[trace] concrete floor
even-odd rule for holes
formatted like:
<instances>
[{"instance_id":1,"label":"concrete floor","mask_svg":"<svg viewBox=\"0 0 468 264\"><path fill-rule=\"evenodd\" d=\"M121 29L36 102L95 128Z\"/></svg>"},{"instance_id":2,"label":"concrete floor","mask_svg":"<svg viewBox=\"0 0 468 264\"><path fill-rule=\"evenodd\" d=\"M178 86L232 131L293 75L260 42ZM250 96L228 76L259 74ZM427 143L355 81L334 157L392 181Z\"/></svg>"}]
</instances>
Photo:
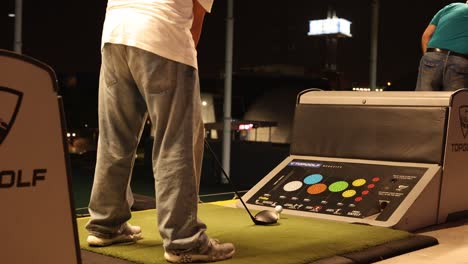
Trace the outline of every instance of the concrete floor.
<instances>
[{"instance_id":1,"label":"concrete floor","mask_svg":"<svg viewBox=\"0 0 468 264\"><path fill-rule=\"evenodd\" d=\"M464 219L455 221L432 227L423 229L415 233L430 236L435 238L439 241L438 245L415 251L378 262L380 264L437 264L468 264L468 219Z\"/></svg>"}]
</instances>

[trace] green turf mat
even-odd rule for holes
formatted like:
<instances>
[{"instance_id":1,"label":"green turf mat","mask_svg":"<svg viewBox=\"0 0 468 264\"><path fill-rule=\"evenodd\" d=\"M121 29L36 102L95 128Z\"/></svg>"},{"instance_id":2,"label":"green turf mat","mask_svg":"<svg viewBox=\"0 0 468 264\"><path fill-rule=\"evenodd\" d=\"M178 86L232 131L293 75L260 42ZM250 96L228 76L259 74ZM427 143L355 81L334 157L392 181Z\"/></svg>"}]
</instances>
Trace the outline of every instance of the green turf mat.
<instances>
[{"instance_id":1,"label":"green turf mat","mask_svg":"<svg viewBox=\"0 0 468 264\"><path fill-rule=\"evenodd\" d=\"M384 244L388 242L410 238L415 235L408 232L379 227L352 224L340 222L286 215L282 215L279 224L271 226L258 226L254 225L244 209L233 208L209 204L199 204L199 216L208 226L207 232L209 236L220 240L234 243L236 247L235 257L222 263L251 263L262 264L309 263L319 259L360 251L364 249ZM77 218L80 245L82 249L139 263L166 263L163 257L162 241L156 227L156 213L153 209L133 213L130 224L142 226L144 239L135 244L127 245L114 245L109 247L97 248L88 247L86 243L87 231L83 228L89 218Z\"/></svg>"}]
</instances>

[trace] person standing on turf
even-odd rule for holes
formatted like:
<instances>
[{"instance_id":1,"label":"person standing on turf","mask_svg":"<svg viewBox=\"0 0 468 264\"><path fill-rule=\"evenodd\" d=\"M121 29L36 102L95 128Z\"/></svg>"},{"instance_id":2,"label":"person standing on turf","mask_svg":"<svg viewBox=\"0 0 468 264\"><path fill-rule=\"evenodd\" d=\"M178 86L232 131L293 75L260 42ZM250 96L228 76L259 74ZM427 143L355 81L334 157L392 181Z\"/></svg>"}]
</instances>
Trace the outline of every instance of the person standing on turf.
<instances>
[{"instance_id":1,"label":"person standing on turf","mask_svg":"<svg viewBox=\"0 0 468 264\"><path fill-rule=\"evenodd\" d=\"M105 246L123 242L135 242L141 238L141 227L129 225L133 200L129 184L138 143L147 115L151 119L154 142L152 150L158 224L165 251L164 258L170 262L211 262L231 258L236 250L232 243L220 243L206 235L206 225L197 217L199 185L203 152L204 129L201 114L201 106L196 47L200 36L205 13L210 12L214 0L108 0L102 36L102 60L99 89L99 136L95 174L89 206L90 219L86 226L89 233L87 241L90 246Z\"/></svg>"}]
</instances>

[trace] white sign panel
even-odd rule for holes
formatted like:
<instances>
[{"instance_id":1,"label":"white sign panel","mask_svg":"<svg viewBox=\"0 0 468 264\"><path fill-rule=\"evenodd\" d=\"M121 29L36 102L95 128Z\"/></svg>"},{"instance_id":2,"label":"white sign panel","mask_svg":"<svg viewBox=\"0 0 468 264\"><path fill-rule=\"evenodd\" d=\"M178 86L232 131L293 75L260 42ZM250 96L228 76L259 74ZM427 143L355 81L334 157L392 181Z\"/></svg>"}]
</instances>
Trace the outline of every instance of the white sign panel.
<instances>
[{"instance_id":1,"label":"white sign panel","mask_svg":"<svg viewBox=\"0 0 468 264\"><path fill-rule=\"evenodd\" d=\"M61 102L56 92L56 80L54 72L47 66L31 58L0 49L0 219L0 227L1 246L0 262L21 264L25 263L81 263L70 185L69 164L64 141L64 127Z\"/></svg>"},{"instance_id":2,"label":"white sign panel","mask_svg":"<svg viewBox=\"0 0 468 264\"><path fill-rule=\"evenodd\" d=\"M309 30L308 35L311 36L327 35L336 34L340 34L351 38L351 22L347 20L340 18L327 18L329 19L315 20L309 20Z\"/></svg>"}]
</instances>

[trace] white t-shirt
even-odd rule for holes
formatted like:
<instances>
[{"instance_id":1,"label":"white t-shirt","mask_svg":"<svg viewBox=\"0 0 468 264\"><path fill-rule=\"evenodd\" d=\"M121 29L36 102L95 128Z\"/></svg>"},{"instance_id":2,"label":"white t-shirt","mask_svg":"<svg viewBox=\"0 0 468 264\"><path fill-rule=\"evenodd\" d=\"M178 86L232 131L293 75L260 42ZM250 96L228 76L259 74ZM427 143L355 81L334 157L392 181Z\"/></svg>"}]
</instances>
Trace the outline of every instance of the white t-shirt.
<instances>
[{"instance_id":1,"label":"white t-shirt","mask_svg":"<svg viewBox=\"0 0 468 264\"><path fill-rule=\"evenodd\" d=\"M193 5L192 0L108 0L108 1L101 42L102 46L106 43L122 44L139 48L178 62L198 68L196 56L197 54L192 36L190 31L193 18ZM198 0L200 4L207 12L211 11L213 0Z\"/></svg>"}]
</instances>

